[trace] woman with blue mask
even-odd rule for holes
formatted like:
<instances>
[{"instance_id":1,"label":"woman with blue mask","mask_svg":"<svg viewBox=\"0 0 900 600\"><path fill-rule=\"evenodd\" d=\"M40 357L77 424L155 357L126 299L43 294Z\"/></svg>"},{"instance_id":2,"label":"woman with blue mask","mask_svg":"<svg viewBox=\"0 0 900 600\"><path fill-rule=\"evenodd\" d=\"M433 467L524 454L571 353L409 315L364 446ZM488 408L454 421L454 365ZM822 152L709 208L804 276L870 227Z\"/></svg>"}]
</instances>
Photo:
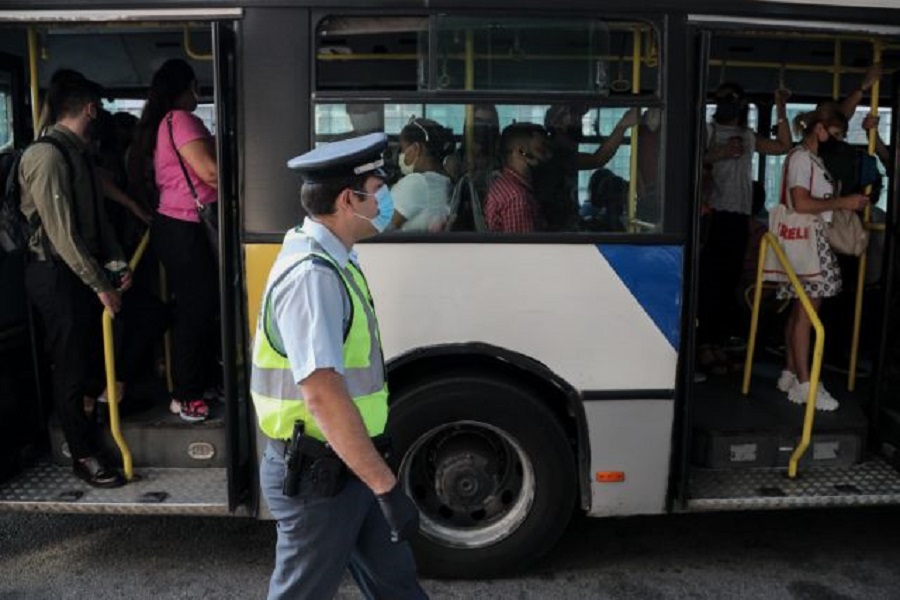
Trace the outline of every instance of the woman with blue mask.
<instances>
[{"instance_id":1,"label":"woman with blue mask","mask_svg":"<svg viewBox=\"0 0 900 600\"><path fill-rule=\"evenodd\" d=\"M399 138L400 144L399 167L403 176L391 190L395 203L395 211L392 221L392 228L404 231L441 231L449 216L449 200L452 182L443 169L443 159L455 149L452 131L429 119L413 118L402 130Z\"/></svg>"}]
</instances>

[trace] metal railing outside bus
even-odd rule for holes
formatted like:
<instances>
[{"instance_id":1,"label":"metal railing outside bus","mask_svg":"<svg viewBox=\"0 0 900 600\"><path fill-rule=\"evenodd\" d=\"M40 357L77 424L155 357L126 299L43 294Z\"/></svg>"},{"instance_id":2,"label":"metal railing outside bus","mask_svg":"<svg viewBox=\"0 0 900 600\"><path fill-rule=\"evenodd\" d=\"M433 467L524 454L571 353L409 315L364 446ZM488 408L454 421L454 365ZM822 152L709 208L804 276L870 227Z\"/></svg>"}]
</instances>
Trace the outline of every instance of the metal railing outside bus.
<instances>
[{"instance_id":1,"label":"metal railing outside bus","mask_svg":"<svg viewBox=\"0 0 900 600\"><path fill-rule=\"evenodd\" d=\"M763 284L763 275L767 251L771 248L785 272L804 310L807 314L815 331L815 342L809 382L809 392L806 403L801 440L792 453L788 467L788 478L796 478L798 463L809 447L814 423L816 398L820 379L824 347L825 330L802 285L775 237L770 231L761 238L749 336L744 371L742 390L743 395L748 395L754 354Z\"/></svg>"}]
</instances>

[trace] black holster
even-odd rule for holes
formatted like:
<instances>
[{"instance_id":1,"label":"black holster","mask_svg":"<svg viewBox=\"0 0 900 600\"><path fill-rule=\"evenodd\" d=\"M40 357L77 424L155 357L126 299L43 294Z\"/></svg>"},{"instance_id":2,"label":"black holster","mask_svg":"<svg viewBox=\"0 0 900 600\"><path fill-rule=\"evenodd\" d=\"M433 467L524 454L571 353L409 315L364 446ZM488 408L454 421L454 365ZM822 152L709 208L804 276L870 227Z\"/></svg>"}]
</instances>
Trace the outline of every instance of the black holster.
<instances>
[{"instance_id":1,"label":"black holster","mask_svg":"<svg viewBox=\"0 0 900 600\"><path fill-rule=\"evenodd\" d=\"M309 498L332 497L339 493L346 483L347 469L343 462L330 447L323 442L305 435L302 422L298 421L295 425L291 440L286 444L284 453L285 471L282 488L285 496L292 497L298 495Z\"/></svg>"}]
</instances>

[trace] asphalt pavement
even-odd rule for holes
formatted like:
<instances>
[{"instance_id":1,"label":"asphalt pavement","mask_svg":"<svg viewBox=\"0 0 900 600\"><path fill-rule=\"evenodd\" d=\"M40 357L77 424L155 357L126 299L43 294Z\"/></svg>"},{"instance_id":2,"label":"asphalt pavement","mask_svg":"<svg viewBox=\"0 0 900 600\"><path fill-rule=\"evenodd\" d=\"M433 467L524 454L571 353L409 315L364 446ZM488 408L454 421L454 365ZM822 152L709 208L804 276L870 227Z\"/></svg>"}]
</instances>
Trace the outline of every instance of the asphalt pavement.
<instances>
[{"instance_id":1,"label":"asphalt pavement","mask_svg":"<svg viewBox=\"0 0 900 600\"><path fill-rule=\"evenodd\" d=\"M559 545L540 566L515 577L486 581L423 581L432 599L586 599L751 598L809 600L900 599L900 508L661 516L608 520L575 518ZM51 515L0 512L0 599L78 599L264 598L273 559L274 524L252 520L220 518ZM338 594L339 599L361 598L349 577Z\"/></svg>"}]
</instances>

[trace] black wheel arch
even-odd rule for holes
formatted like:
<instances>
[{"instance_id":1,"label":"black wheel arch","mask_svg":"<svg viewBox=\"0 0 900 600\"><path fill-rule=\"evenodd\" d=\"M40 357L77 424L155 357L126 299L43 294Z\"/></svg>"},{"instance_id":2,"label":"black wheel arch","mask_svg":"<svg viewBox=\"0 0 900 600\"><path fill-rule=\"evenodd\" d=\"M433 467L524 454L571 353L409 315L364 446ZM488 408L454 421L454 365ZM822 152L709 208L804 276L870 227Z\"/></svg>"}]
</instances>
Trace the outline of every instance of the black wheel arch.
<instances>
[{"instance_id":1,"label":"black wheel arch","mask_svg":"<svg viewBox=\"0 0 900 600\"><path fill-rule=\"evenodd\" d=\"M447 344L418 348L393 358L386 365L392 398L399 396L399 392L417 382L463 369L503 378L532 389L544 404L556 417L570 441L577 463L580 505L583 510L589 510L591 501L590 488L590 447L585 413L581 394L573 386L542 363L526 355L486 343L475 342L471 343Z\"/></svg>"}]
</instances>

